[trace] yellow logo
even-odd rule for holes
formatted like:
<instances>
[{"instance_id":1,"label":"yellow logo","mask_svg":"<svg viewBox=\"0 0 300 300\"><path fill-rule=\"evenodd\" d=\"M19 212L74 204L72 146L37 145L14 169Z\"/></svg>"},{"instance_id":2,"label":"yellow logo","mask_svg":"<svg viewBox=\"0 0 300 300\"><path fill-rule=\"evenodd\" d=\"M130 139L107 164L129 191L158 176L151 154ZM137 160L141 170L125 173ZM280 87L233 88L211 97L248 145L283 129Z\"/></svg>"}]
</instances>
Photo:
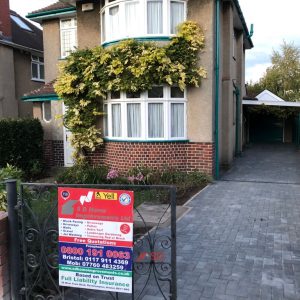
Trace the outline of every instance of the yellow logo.
<instances>
[{"instance_id":1,"label":"yellow logo","mask_svg":"<svg viewBox=\"0 0 300 300\"><path fill-rule=\"evenodd\" d=\"M95 192L95 199L100 200L117 200L117 193L109 192Z\"/></svg>"}]
</instances>

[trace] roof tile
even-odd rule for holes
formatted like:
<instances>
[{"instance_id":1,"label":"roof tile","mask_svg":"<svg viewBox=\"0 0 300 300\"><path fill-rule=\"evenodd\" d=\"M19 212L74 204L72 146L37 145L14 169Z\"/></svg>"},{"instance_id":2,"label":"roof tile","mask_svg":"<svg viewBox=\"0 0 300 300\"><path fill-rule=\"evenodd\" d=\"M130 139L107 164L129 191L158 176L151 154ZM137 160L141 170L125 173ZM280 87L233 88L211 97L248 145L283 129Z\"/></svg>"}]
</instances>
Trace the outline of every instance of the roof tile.
<instances>
[{"instance_id":1,"label":"roof tile","mask_svg":"<svg viewBox=\"0 0 300 300\"><path fill-rule=\"evenodd\" d=\"M23 97L38 96L52 95L56 94L55 90L54 89L54 85L55 81L51 81L51 82L45 84L41 87L37 89L31 91L23 95L25 96Z\"/></svg>"},{"instance_id":2,"label":"roof tile","mask_svg":"<svg viewBox=\"0 0 300 300\"><path fill-rule=\"evenodd\" d=\"M43 8L36 10L30 13L31 14L39 13L49 11L61 9L72 7L73 7L72 5L65 3L59 2L59 1Z\"/></svg>"}]
</instances>

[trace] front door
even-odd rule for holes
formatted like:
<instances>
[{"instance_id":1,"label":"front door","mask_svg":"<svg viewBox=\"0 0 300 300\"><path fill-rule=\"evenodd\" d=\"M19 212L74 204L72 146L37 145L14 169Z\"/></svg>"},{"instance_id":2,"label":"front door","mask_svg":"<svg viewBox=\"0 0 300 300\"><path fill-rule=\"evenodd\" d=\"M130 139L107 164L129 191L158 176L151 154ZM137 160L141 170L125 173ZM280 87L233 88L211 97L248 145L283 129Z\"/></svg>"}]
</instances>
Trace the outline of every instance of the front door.
<instances>
[{"instance_id":1,"label":"front door","mask_svg":"<svg viewBox=\"0 0 300 300\"><path fill-rule=\"evenodd\" d=\"M74 165L73 155L74 149L71 144L71 138L72 134L68 128L64 127L63 126L64 144L64 162L66 167L69 167ZM64 115L67 109L65 105L63 103L63 111Z\"/></svg>"}]
</instances>

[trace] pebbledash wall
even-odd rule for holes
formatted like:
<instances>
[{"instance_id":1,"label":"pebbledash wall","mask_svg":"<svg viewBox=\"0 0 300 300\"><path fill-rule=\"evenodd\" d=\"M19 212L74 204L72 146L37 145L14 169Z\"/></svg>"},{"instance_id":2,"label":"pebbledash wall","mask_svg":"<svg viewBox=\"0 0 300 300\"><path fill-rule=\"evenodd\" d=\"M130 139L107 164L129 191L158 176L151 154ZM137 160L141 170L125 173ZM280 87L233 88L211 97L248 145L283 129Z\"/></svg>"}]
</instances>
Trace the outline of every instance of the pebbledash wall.
<instances>
[{"instance_id":1,"label":"pebbledash wall","mask_svg":"<svg viewBox=\"0 0 300 300\"><path fill-rule=\"evenodd\" d=\"M125 172L132 167L141 166L146 166L157 169L161 169L165 167L169 167L183 171L189 171L198 170L212 175L214 171L214 143L208 143L174 142L143 142L127 142L109 141L100 146L95 152L88 155L90 162L94 165L104 164L121 172Z\"/></svg>"},{"instance_id":2,"label":"pebbledash wall","mask_svg":"<svg viewBox=\"0 0 300 300\"><path fill-rule=\"evenodd\" d=\"M0 211L0 299L5 300L9 300L11 299L10 288L9 273L8 256L8 224L7 213L5 212Z\"/></svg>"}]
</instances>

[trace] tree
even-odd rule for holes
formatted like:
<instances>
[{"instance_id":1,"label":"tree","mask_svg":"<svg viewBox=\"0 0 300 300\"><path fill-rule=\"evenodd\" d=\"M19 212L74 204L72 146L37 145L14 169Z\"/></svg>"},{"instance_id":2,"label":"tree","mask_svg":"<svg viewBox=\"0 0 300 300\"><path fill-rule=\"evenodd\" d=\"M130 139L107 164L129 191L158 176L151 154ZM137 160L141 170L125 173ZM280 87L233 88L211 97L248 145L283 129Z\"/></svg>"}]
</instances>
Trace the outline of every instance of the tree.
<instances>
[{"instance_id":1,"label":"tree","mask_svg":"<svg viewBox=\"0 0 300 300\"><path fill-rule=\"evenodd\" d=\"M251 91L255 90L255 91L267 89L285 100L292 101L300 101L300 48L295 46L293 43L288 43L284 41L280 48L279 52L274 50L271 59L272 64L266 71L263 77L255 84L250 84L249 89Z\"/></svg>"}]
</instances>

